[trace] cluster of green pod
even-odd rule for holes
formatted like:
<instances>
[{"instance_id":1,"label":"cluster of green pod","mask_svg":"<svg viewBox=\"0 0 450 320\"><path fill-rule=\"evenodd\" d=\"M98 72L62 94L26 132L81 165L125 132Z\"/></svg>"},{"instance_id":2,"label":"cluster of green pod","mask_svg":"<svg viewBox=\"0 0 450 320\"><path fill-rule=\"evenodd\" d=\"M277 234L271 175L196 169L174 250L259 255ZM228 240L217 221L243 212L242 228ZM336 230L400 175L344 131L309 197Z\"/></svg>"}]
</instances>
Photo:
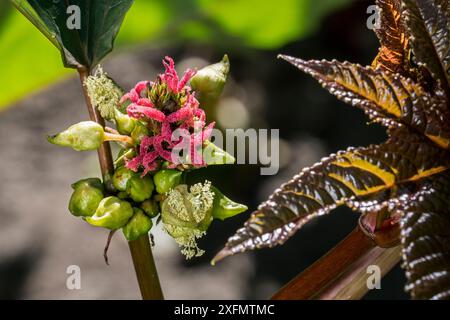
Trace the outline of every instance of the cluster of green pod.
<instances>
[{"instance_id":1,"label":"cluster of green pod","mask_svg":"<svg viewBox=\"0 0 450 320\"><path fill-rule=\"evenodd\" d=\"M112 230L116 230L121 228L127 240L132 241L149 232L153 225L152 219L158 216L160 212L159 203L153 199L155 195L163 194L180 183L182 172L175 170L162 170L153 176L148 176L142 177L138 174L122 166L116 169L112 179L112 183L116 191L116 195L108 195L103 184L100 179L96 178L83 179L71 185L74 190L69 202L69 210L74 216L81 217L87 222L93 226L102 227Z\"/></svg>"},{"instance_id":2,"label":"cluster of green pod","mask_svg":"<svg viewBox=\"0 0 450 320\"><path fill-rule=\"evenodd\" d=\"M59 134L48 137L48 141L59 146L70 147L77 151L97 150L104 142L115 141L121 149L114 163L115 171L111 176L104 177L105 181L95 178L84 179L72 184L73 192L69 202L69 210L75 217L80 217L93 226L106 228L114 231L121 229L125 237L129 242L149 233L154 224L162 221L164 230L174 238L187 258L201 255L202 251L196 246L196 240L204 235L214 219L224 220L247 210L246 206L234 202L226 197L208 181L190 186L183 184L186 172L168 168L164 163L158 172L144 176L125 167L126 159L134 159L142 139L153 134L150 124L128 116L123 106L118 102L124 91L99 68L94 76L89 77L85 84L91 99L105 119L115 123L116 129L106 128L93 121L84 121L73 125ZM190 85L199 95L201 105L211 105L216 102L223 89L229 69L228 56L221 61L198 71L197 75L191 79ZM207 165L233 164L236 160L230 155L207 140L204 145L204 160Z\"/></svg>"},{"instance_id":3,"label":"cluster of green pod","mask_svg":"<svg viewBox=\"0 0 450 320\"><path fill-rule=\"evenodd\" d=\"M149 232L153 225L152 219L161 217L166 231L188 252L192 252L196 239L208 229L213 219L226 219L247 210L246 206L233 202L225 196L208 182L192 186L189 191L187 185L181 184L183 172L176 170L166 169L158 171L155 175L142 177L138 174L120 165L115 171L112 179L112 183L117 192L115 196L107 194L101 180L97 178L90 178L81 180L71 185L74 190L69 202L69 211L75 216L80 217L93 226L102 227L112 230L122 229L125 238L129 241L135 240Z\"/></svg>"}]
</instances>

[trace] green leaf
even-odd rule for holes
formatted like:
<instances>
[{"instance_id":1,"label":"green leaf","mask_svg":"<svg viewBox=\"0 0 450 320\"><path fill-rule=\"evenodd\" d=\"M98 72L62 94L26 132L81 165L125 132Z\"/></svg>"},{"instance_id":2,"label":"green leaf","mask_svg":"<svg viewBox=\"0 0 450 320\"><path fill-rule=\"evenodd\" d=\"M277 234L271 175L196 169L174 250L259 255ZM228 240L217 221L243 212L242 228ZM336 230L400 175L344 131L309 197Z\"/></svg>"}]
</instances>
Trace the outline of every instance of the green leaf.
<instances>
[{"instance_id":1,"label":"green leaf","mask_svg":"<svg viewBox=\"0 0 450 320\"><path fill-rule=\"evenodd\" d=\"M447 170L450 166L450 159L447 152L432 145L424 138L402 129L391 132L391 137L385 144L357 149L351 148L346 151L333 155L310 168L304 170L272 194L266 202L262 203L245 224L234 236L230 238L225 248L216 256L215 261L220 260L229 255L257 248L270 247L282 244L306 223L315 217L329 212L338 206L344 205L351 200L365 199L369 196L376 195L383 191L395 188L402 184L418 181Z\"/></svg>"},{"instance_id":2,"label":"green leaf","mask_svg":"<svg viewBox=\"0 0 450 320\"><path fill-rule=\"evenodd\" d=\"M446 11L442 6L438 6L437 3L445 3L445 1L427 0L403 0L403 18L408 28L407 32L411 40L411 44L414 55L418 63L426 66L436 79L440 80L444 90L446 91L448 97L450 97L450 27L448 13L448 6Z\"/></svg>"},{"instance_id":3,"label":"green leaf","mask_svg":"<svg viewBox=\"0 0 450 320\"><path fill-rule=\"evenodd\" d=\"M13 0L17 8L26 8L20 11L37 26L40 31L50 39L55 39L63 57L64 65L71 68L77 68L83 66L89 68L95 67L113 48L114 41L126 14L134 0L113 0L95 1L85 0L61 1L17 0ZM72 15L77 13L77 11L71 11L67 9L72 6L77 6L80 11L80 28L69 28L68 23ZM28 3L31 8L27 7Z\"/></svg>"},{"instance_id":4,"label":"green leaf","mask_svg":"<svg viewBox=\"0 0 450 320\"><path fill-rule=\"evenodd\" d=\"M446 103L445 94L441 91L437 91L432 94L426 92L422 86L410 79L397 74L392 74L379 69L375 70L370 67L364 67L346 62L330 61L307 61L287 56L279 56L301 70L309 74L319 81L331 93L341 100L363 110L371 119L388 127L397 127L401 125L414 128L425 135L432 141L442 148L450 149L450 114Z\"/></svg>"},{"instance_id":5,"label":"green leaf","mask_svg":"<svg viewBox=\"0 0 450 320\"><path fill-rule=\"evenodd\" d=\"M214 201L212 215L215 219L225 220L232 217L244 212L248 210L247 206L237 203L233 201L220 192L216 187L212 187L212 191L214 192Z\"/></svg>"},{"instance_id":6,"label":"green leaf","mask_svg":"<svg viewBox=\"0 0 450 320\"><path fill-rule=\"evenodd\" d=\"M234 164L236 160L235 159L234 157L227 152L222 149L218 147L213 143L209 141L205 141L203 151L203 158L206 164L209 165L217 165Z\"/></svg>"},{"instance_id":7,"label":"green leaf","mask_svg":"<svg viewBox=\"0 0 450 320\"><path fill-rule=\"evenodd\" d=\"M446 300L450 299L450 197L450 173L445 173L422 184L421 190L401 203L397 208L403 214L402 223L402 240L404 264L408 281L406 288L411 294L414 299L421 299Z\"/></svg>"}]
</instances>

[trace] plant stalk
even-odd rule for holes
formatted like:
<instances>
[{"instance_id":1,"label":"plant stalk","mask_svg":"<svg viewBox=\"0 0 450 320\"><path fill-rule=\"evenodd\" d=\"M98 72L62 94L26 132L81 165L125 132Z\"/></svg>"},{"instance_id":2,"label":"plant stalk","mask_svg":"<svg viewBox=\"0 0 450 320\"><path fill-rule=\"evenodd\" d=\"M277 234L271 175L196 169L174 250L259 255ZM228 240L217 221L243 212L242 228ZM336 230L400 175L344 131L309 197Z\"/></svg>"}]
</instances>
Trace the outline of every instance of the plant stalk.
<instances>
[{"instance_id":1,"label":"plant stalk","mask_svg":"<svg viewBox=\"0 0 450 320\"><path fill-rule=\"evenodd\" d=\"M274 300L340 300L344 299L351 300L361 299L368 291L367 279L371 274L367 274L367 267L371 265L379 266L382 276L386 275L400 260L400 248L398 247L387 249L380 248L358 228L357 228L342 241L338 245L279 290L272 298Z\"/></svg>"},{"instance_id":2,"label":"plant stalk","mask_svg":"<svg viewBox=\"0 0 450 320\"><path fill-rule=\"evenodd\" d=\"M150 300L163 299L162 292L148 236L145 235L134 241L129 242L130 251L135 269L142 297L145 300ZM98 150L98 155L101 172L107 189L110 191L114 190L111 184L111 177L114 172L114 165L110 146L108 142L104 142ZM91 71L84 67L79 67L78 71L86 104L89 114L91 120L96 122L105 127L105 122L98 111L93 105L87 92L87 89L84 84Z\"/></svg>"}]
</instances>

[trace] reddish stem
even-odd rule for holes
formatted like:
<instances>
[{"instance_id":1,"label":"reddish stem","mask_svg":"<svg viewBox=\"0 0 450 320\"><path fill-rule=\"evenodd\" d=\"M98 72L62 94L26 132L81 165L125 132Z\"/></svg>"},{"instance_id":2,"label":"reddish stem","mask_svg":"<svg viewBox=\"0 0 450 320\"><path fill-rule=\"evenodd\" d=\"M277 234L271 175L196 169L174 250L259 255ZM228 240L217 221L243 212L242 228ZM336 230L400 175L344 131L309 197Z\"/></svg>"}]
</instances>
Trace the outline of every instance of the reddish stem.
<instances>
[{"instance_id":1,"label":"reddish stem","mask_svg":"<svg viewBox=\"0 0 450 320\"><path fill-rule=\"evenodd\" d=\"M384 249L380 248L358 228L351 233L333 249L320 259L310 266L276 293L271 299L278 300L335 299L360 299L368 290L366 282L360 280L367 277L366 269L368 265L378 263L382 271L382 275L388 272L399 260L398 249Z\"/></svg>"}]
</instances>

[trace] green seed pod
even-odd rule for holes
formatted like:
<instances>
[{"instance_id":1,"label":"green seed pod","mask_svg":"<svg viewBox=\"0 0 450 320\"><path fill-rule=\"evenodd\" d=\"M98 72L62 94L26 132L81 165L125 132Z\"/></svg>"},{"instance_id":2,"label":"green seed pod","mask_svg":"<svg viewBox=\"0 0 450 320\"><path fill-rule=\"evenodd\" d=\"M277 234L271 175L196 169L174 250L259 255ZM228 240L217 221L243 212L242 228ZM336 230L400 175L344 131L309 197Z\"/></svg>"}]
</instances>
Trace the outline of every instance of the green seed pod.
<instances>
[{"instance_id":1,"label":"green seed pod","mask_svg":"<svg viewBox=\"0 0 450 320\"><path fill-rule=\"evenodd\" d=\"M69 211L75 216L83 216L85 217L92 216L95 212L99 204L104 197L104 188L102 183L100 179L96 178L90 178L88 179L84 179L77 182L72 185L74 192L73 192L69 202Z\"/></svg>"},{"instance_id":2,"label":"green seed pod","mask_svg":"<svg viewBox=\"0 0 450 320\"><path fill-rule=\"evenodd\" d=\"M124 200L124 199L128 199L129 197L129 196L126 192L122 191L118 193L117 196L118 198Z\"/></svg>"},{"instance_id":3,"label":"green seed pod","mask_svg":"<svg viewBox=\"0 0 450 320\"><path fill-rule=\"evenodd\" d=\"M177 170L164 169L159 171L154 175L153 179L156 187L156 191L160 194L165 194L175 187L180 184L182 176L182 172Z\"/></svg>"},{"instance_id":4,"label":"green seed pod","mask_svg":"<svg viewBox=\"0 0 450 320\"><path fill-rule=\"evenodd\" d=\"M132 177L138 175L134 172L124 167L120 167L116 169L112 178L112 182L115 188L119 191L126 191L127 184L128 182Z\"/></svg>"},{"instance_id":5,"label":"green seed pod","mask_svg":"<svg viewBox=\"0 0 450 320\"><path fill-rule=\"evenodd\" d=\"M104 130L102 126L95 122L91 121L84 121L71 126L64 131L58 134L47 138L50 143L57 145L66 147L70 147L77 151L81 151L94 150L98 149L104 141Z\"/></svg>"},{"instance_id":6,"label":"green seed pod","mask_svg":"<svg viewBox=\"0 0 450 320\"><path fill-rule=\"evenodd\" d=\"M190 84L193 89L198 93L199 102L203 105L209 105L213 104L217 101L221 94L225 85L230 68L229 60L227 55L225 55L220 63L213 64L208 66L198 71L195 76L191 79Z\"/></svg>"},{"instance_id":7,"label":"green seed pod","mask_svg":"<svg viewBox=\"0 0 450 320\"><path fill-rule=\"evenodd\" d=\"M145 124L139 121L136 121L135 124L134 128L131 133L131 137L134 141L136 144L140 144L141 141L144 137L149 135L149 131Z\"/></svg>"},{"instance_id":8,"label":"green seed pod","mask_svg":"<svg viewBox=\"0 0 450 320\"><path fill-rule=\"evenodd\" d=\"M160 213L159 206L157 202L153 200L145 200L145 201L141 203L140 207L150 218L154 218Z\"/></svg>"},{"instance_id":9,"label":"green seed pod","mask_svg":"<svg viewBox=\"0 0 450 320\"><path fill-rule=\"evenodd\" d=\"M88 223L94 226L103 227L109 229L114 230L118 229L122 227L126 224L133 214L133 208L129 203L118 198L113 196L109 196L111 197L104 198L100 203L94 215L90 217L84 218Z\"/></svg>"},{"instance_id":10,"label":"green seed pod","mask_svg":"<svg viewBox=\"0 0 450 320\"><path fill-rule=\"evenodd\" d=\"M137 175L133 175L128 181L126 187L126 191L133 201L138 202L142 202L145 200L150 198L152 194L154 189L154 185L151 177L147 176L142 178Z\"/></svg>"},{"instance_id":11,"label":"green seed pod","mask_svg":"<svg viewBox=\"0 0 450 320\"><path fill-rule=\"evenodd\" d=\"M170 191L167 198L163 201L161 215L165 231L173 237L182 248L182 253L189 259L195 256L201 256L204 252L197 247L196 240L202 237L205 233L213 219L212 215L214 195L212 191L210 182L207 181L203 184L197 184L191 187L189 192L187 185L179 185Z\"/></svg>"},{"instance_id":12,"label":"green seed pod","mask_svg":"<svg viewBox=\"0 0 450 320\"><path fill-rule=\"evenodd\" d=\"M128 241L132 241L137 239L149 232L153 225L152 220L147 216L146 216L142 210L137 208L133 208L134 214L128 222L122 229L123 233L125 237Z\"/></svg>"},{"instance_id":13,"label":"green seed pod","mask_svg":"<svg viewBox=\"0 0 450 320\"><path fill-rule=\"evenodd\" d=\"M211 188L214 193L214 201L212 214L213 218L223 220L232 217L248 210L247 206L237 203L231 200L220 192L217 188L213 187Z\"/></svg>"},{"instance_id":14,"label":"green seed pod","mask_svg":"<svg viewBox=\"0 0 450 320\"><path fill-rule=\"evenodd\" d=\"M222 149L218 147L213 143L209 141L205 141L203 149L203 158L206 164L209 165L219 165L234 164L236 160L234 157Z\"/></svg>"},{"instance_id":15,"label":"green seed pod","mask_svg":"<svg viewBox=\"0 0 450 320\"><path fill-rule=\"evenodd\" d=\"M116 109L114 109L114 117L116 125L116 127L119 133L125 135L130 135L135 127L137 120L133 118L132 118Z\"/></svg>"}]
</instances>

